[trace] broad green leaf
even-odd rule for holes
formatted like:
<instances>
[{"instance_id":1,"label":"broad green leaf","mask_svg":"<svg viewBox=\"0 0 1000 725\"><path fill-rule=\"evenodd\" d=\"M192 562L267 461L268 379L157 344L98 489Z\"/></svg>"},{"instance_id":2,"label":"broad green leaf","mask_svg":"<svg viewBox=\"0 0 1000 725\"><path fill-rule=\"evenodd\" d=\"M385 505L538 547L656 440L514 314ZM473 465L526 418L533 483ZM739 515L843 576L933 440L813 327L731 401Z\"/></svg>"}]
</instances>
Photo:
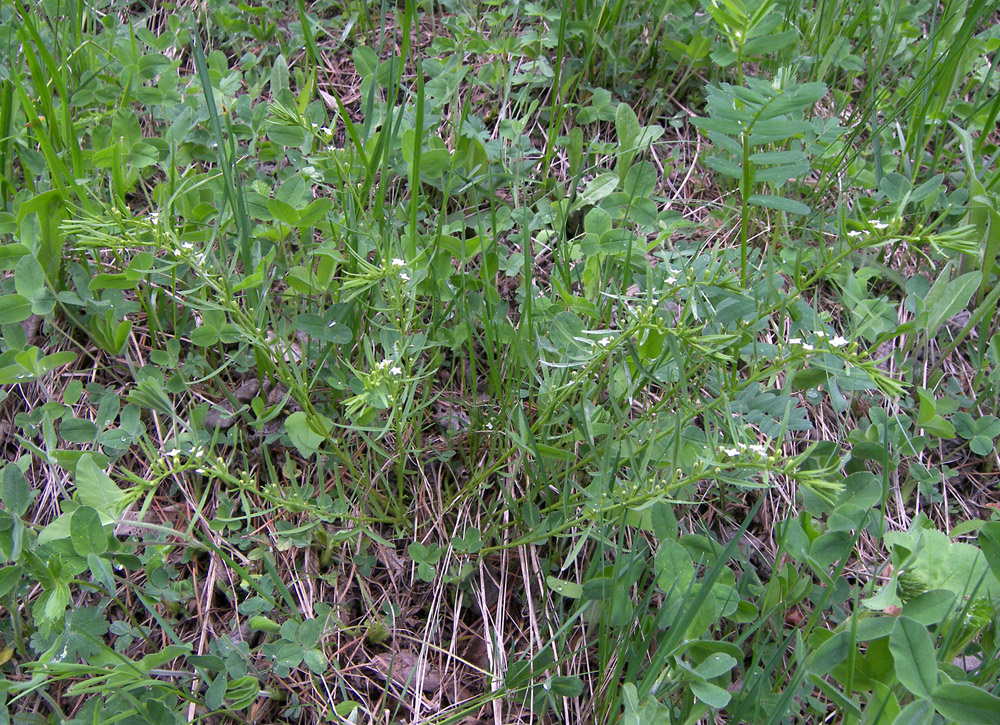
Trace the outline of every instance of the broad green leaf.
<instances>
[{"instance_id":1,"label":"broad green leaf","mask_svg":"<svg viewBox=\"0 0 1000 725\"><path fill-rule=\"evenodd\" d=\"M222 707L227 688L227 684L228 678L226 673L223 672L218 674L208 687L205 693L205 705L210 712L218 710Z\"/></svg>"},{"instance_id":2,"label":"broad green leaf","mask_svg":"<svg viewBox=\"0 0 1000 725\"><path fill-rule=\"evenodd\" d=\"M23 516L27 510L33 498L33 494L29 485L18 465L12 462L4 466L2 481L0 485L0 499L3 503L6 510L15 516Z\"/></svg>"},{"instance_id":3,"label":"broad green leaf","mask_svg":"<svg viewBox=\"0 0 1000 725\"><path fill-rule=\"evenodd\" d=\"M848 658L851 648L851 632L846 630L837 633L832 637L821 644L813 653L808 663L809 672L819 675L825 674Z\"/></svg>"},{"instance_id":4,"label":"broad green leaf","mask_svg":"<svg viewBox=\"0 0 1000 725\"><path fill-rule=\"evenodd\" d=\"M616 110L615 121L616 130L619 147L623 149L628 149L634 147L638 139L641 128L635 113L627 104L620 102Z\"/></svg>"},{"instance_id":5,"label":"broad green leaf","mask_svg":"<svg viewBox=\"0 0 1000 725\"><path fill-rule=\"evenodd\" d=\"M979 545L989 565L990 569L994 576L1000 579L1000 522L994 521L983 524L979 531L978 538Z\"/></svg>"},{"instance_id":6,"label":"broad green leaf","mask_svg":"<svg viewBox=\"0 0 1000 725\"><path fill-rule=\"evenodd\" d=\"M304 412L299 411L289 415L285 422L286 430L292 442L303 456L309 457L316 453L325 438L312 429Z\"/></svg>"},{"instance_id":7,"label":"broad green leaf","mask_svg":"<svg viewBox=\"0 0 1000 725\"><path fill-rule=\"evenodd\" d=\"M583 587L579 583L562 580L552 576L548 576L546 580L548 585L552 590L565 597L572 599L579 599L583 594Z\"/></svg>"},{"instance_id":8,"label":"broad green leaf","mask_svg":"<svg viewBox=\"0 0 1000 725\"><path fill-rule=\"evenodd\" d=\"M607 173L599 175L589 182L580 195L580 199L583 203L595 205L615 191L619 182L619 178L617 174Z\"/></svg>"},{"instance_id":9,"label":"broad green leaf","mask_svg":"<svg viewBox=\"0 0 1000 725\"><path fill-rule=\"evenodd\" d=\"M731 696L728 691L711 683L694 680L688 683L691 691L698 699L711 707L718 709L726 707L729 703Z\"/></svg>"},{"instance_id":10,"label":"broad green leaf","mask_svg":"<svg viewBox=\"0 0 1000 725\"><path fill-rule=\"evenodd\" d=\"M714 653L707 658L698 665L695 670L700 676L710 680L723 675L731 671L738 663L736 659L729 655L724 653Z\"/></svg>"},{"instance_id":11,"label":"broad green leaf","mask_svg":"<svg viewBox=\"0 0 1000 725\"><path fill-rule=\"evenodd\" d=\"M901 683L911 692L918 697L928 697L937 684L938 670L933 644L925 625L904 616L900 616L890 636L890 650L893 656L896 674Z\"/></svg>"},{"instance_id":12,"label":"broad green leaf","mask_svg":"<svg viewBox=\"0 0 1000 725\"><path fill-rule=\"evenodd\" d=\"M924 300L924 310L927 316L924 322L924 329L928 337L933 338L944 323L965 308L978 287L981 277L980 272L970 272L951 280L946 280L946 273L942 274L931 288Z\"/></svg>"},{"instance_id":13,"label":"broad green leaf","mask_svg":"<svg viewBox=\"0 0 1000 725\"><path fill-rule=\"evenodd\" d=\"M111 514L125 495L105 472L98 468L91 454L84 454L80 459L76 468L76 487L79 500L82 505L92 507L98 511L104 513Z\"/></svg>"},{"instance_id":14,"label":"broad green leaf","mask_svg":"<svg viewBox=\"0 0 1000 725\"><path fill-rule=\"evenodd\" d=\"M267 200L267 207L274 218L290 226L296 226L300 219L300 214L292 205L288 203L275 198Z\"/></svg>"},{"instance_id":15,"label":"broad green leaf","mask_svg":"<svg viewBox=\"0 0 1000 725\"><path fill-rule=\"evenodd\" d=\"M913 702L906 706L893 721L892 725L929 725L933 722L934 710L932 703L926 699L921 699Z\"/></svg>"},{"instance_id":16,"label":"broad green leaf","mask_svg":"<svg viewBox=\"0 0 1000 725\"><path fill-rule=\"evenodd\" d=\"M578 677L574 676L555 676L550 681L550 687L552 693L559 696L572 698L577 697L583 692L584 685L582 680Z\"/></svg>"},{"instance_id":17,"label":"broad green leaf","mask_svg":"<svg viewBox=\"0 0 1000 725\"><path fill-rule=\"evenodd\" d=\"M945 683L934 689L931 699L938 712L951 722L970 725L1000 725L1000 699L980 688L968 683Z\"/></svg>"},{"instance_id":18,"label":"broad green leaf","mask_svg":"<svg viewBox=\"0 0 1000 725\"><path fill-rule=\"evenodd\" d=\"M74 548L79 555L85 557L91 554L97 555L102 554L107 550L108 538L97 511L89 506L82 506L71 514L70 527L70 537Z\"/></svg>"},{"instance_id":19,"label":"broad green leaf","mask_svg":"<svg viewBox=\"0 0 1000 725\"><path fill-rule=\"evenodd\" d=\"M15 267L14 274L15 292L30 300L36 300L45 290L45 283L44 272L41 266L35 258L29 255L20 258Z\"/></svg>"},{"instance_id":20,"label":"broad green leaf","mask_svg":"<svg viewBox=\"0 0 1000 725\"><path fill-rule=\"evenodd\" d=\"M296 224L300 227L304 227L313 226L322 219L330 208L332 202L327 198L317 198L303 209L299 211L299 218Z\"/></svg>"},{"instance_id":21,"label":"broad green leaf","mask_svg":"<svg viewBox=\"0 0 1000 725\"><path fill-rule=\"evenodd\" d=\"M19 294L0 295L0 325L20 322L28 318L31 314L31 304L30 300Z\"/></svg>"}]
</instances>

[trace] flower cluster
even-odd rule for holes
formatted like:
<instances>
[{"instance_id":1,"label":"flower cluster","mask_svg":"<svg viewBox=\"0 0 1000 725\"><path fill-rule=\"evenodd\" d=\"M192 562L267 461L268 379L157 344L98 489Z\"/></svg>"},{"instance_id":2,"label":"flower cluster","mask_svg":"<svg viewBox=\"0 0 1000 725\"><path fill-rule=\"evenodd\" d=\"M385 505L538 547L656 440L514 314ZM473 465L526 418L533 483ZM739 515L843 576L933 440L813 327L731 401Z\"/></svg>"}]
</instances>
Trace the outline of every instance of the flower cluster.
<instances>
[{"instance_id":1,"label":"flower cluster","mask_svg":"<svg viewBox=\"0 0 1000 725\"><path fill-rule=\"evenodd\" d=\"M827 336L826 332L822 330L818 330L813 333L816 340L816 344L820 344L825 340L831 348L839 348L848 345L848 340L839 334L831 338ZM788 338L787 344L798 347L807 352L813 352L816 348L814 344L806 342L801 338L797 337Z\"/></svg>"},{"instance_id":2,"label":"flower cluster","mask_svg":"<svg viewBox=\"0 0 1000 725\"><path fill-rule=\"evenodd\" d=\"M385 359L375 365L375 370L382 372L388 370L388 374L392 376L397 377L403 374L401 366L394 364L393 360Z\"/></svg>"},{"instance_id":3,"label":"flower cluster","mask_svg":"<svg viewBox=\"0 0 1000 725\"><path fill-rule=\"evenodd\" d=\"M402 282L408 282L411 278L405 270L406 268L406 260L399 258L393 258L390 263L389 269L398 274L399 278Z\"/></svg>"},{"instance_id":4,"label":"flower cluster","mask_svg":"<svg viewBox=\"0 0 1000 725\"><path fill-rule=\"evenodd\" d=\"M739 442L733 447L721 447L719 450L729 458L736 458L750 454L754 457L759 458L765 458L768 454L768 446L761 444L747 444Z\"/></svg>"}]
</instances>

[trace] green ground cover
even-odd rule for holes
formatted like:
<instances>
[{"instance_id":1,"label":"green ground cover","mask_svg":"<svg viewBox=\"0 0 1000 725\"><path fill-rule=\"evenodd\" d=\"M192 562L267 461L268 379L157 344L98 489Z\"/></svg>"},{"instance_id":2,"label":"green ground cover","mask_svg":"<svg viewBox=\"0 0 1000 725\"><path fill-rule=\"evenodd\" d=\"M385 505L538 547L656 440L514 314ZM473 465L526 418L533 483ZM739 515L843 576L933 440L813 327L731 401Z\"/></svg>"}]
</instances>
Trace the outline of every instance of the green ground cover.
<instances>
[{"instance_id":1,"label":"green ground cover","mask_svg":"<svg viewBox=\"0 0 1000 725\"><path fill-rule=\"evenodd\" d=\"M0 6L0 707L0 722L57 723L890 723L1000 723L1000 473L1000 284L998 6L996 2L653 0L314 2L1 1Z\"/></svg>"}]
</instances>

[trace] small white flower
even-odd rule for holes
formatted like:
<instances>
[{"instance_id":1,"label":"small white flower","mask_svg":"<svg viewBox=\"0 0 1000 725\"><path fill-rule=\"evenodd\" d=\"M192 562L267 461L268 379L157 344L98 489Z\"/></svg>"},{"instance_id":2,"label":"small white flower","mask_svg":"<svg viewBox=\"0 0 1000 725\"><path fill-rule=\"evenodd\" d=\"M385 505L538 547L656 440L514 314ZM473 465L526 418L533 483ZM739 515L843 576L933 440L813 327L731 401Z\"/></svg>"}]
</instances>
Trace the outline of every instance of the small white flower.
<instances>
[{"instance_id":1,"label":"small white flower","mask_svg":"<svg viewBox=\"0 0 1000 725\"><path fill-rule=\"evenodd\" d=\"M802 342L801 338L795 337L788 339L788 343L791 345L800 345L803 343Z\"/></svg>"},{"instance_id":2,"label":"small white flower","mask_svg":"<svg viewBox=\"0 0 1000 725\"><path fill-rule=\"evenodd\" d=\"M488 430L493 430L493 424L490 422L486 422L484 427Z\"/></svg>"},{"instance_id":3,"label":"small white flower","mask_svg":"<svg viewBox=\"0 0 1000 725\"><path fill-rule=\"evenodd\" d=\"M841 347L847 344L847 339L843 337L838 335L830 340L830 344L835 347Z\"/></svg>"},{"instance_id":4,"label":"small white flower","mask_svg":"<svg viewBox=\"0 0 1000 725\"><path fill-rule=\"evenodd\" d=\"M176 457L182 452L178 449L174 448L164 454L165 457L169 457L171 458Z\"/></svg>"},{"instance_id":5,"label":"small white flower","mask_svg":"<svg viewBox=\"0 0 1000 725\"><path fill-rule=\"evenodd\" d=\"M802 345L802 349L806 351L811 351L815 350L813 345L807 343L803 343Z\"/></svg>"},{"instance_id":6,"label":"small white flower","mask_svg":"<svg viewBox=\"0 0 1000 725\"><path fill-rule=\"evenodd\" d=\"M399 275L401 281L406 282L410 281L410 277L407 273L403 272L402 271Z\"/></svg>"},{"instance_id":7,"label":"small white flower","mask_svg":"<svg viewBox=\"0 0 1000 725\"><path fill-rule=\"evenodd\" d=\"M391 261L391 266L397 268L405 266L406 264L405 260L398 258L393 258Z\"/></svg>"},{"instance_id":8,"label":"small white flower","mask_svg":"<svg viewBox=\"0 0 1000 725\"><path fill-rule=\"evenodd\" d=\"M814 335L818 338L825 338L826 334L824 330L817 330Z\"/></svg>"},{"instance_id":9,"label":"small white flower","mask_svg":"<svg viewBox=\"0 0 1000 725\"><path fill-rule=\"evenodd\" d=\"M186 251L190 251L194 249L194 244L190 242L182 242L181 245L181 249L185 250Z\"/></svg>"},{"instance_id":10,"label":"small white flower","mask_svg":"<svg viewBox=\"0 0 1000 725\"><path fill-rule=\"evenodd\" d=\"M861 230L851 230L847 232L848 237L857 238L863 236L864 232Z\"/></svg>"},{"instance_id":11,"label":"small white flower","mask_svg":"<svg viewBox=\"0 0 1000 725\"><path fill-rule=\"evenodd\" d=\"M159 218L159 210L154 210L150 212L149 217L150 221L154 226L158 224Z\"/></svg>"},{"instance_id":12,"label":"small white flower","mask_svg":"<svg viewBox=\"0 0 1000 725\"><path fill-rule=\"evenodd\" d=\"M390 369L390 374L394 376L398 376L402 375L403 371L401 367L399 366L395 366Z\"/></svg>"},{"instance_id":13,"label":"small white flower","mask_svg":"<svg viewBox=\"0 0 1000 725\"><path fill-rule=\"evenodd\" d=\"M730 457L737 457L740 453L740 449L732 448L725 447L721 449L723 453Z\"/></svg>"},{"instance_id":14,"label":"small white flower","mask_svg":"<svg viewBox=\"0 0 1000 725\"><path fill-rule=\"evenodd\" d=\"M749 450L759 455L764 455L768 452L766 446L758 444L752 444L748 446Z\"/></svg>"},{"instance_id":15,"label":"small white flower","mask_svg":"<svg viewBox=\"0 0 1000 725\"><path fill-rule=\"evenodd\" d=\"M875 229L883 230L889 227L889 224L877 220L875 221L871 221L870 224Z\"/></svg>"},{"instance_id":16,"label":"small white flower","mask_svg":"<svg viewBox=\"0 0 1000 725\"><path fill-rule=\"evenodd\" d=\"M613 338L609 335L598 340L597 343L599 345L606 348L613 342Z\"/></svg>"}]
</instances>

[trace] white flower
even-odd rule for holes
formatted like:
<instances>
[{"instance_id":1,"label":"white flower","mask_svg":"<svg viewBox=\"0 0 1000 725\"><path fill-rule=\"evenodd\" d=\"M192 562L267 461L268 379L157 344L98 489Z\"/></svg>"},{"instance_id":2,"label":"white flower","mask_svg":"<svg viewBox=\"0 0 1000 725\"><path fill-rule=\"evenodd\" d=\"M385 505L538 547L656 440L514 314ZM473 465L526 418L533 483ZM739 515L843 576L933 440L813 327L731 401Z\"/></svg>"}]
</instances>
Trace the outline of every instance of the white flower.
<instances>
[{"instance_id":1,"label":"white flower","mask_svg":"<svg viewBox=\"0 0 1000 725\"><path fill-rule=\"evenodd\" d=\"M766 446L758 444L752 444L748 446L749 450L759 455L764 455L768 452Z\"/></svg>"},{"instance_id":2,"label":"white flower","mask_svg":"<svg viewBox=\"0 0 1000 725\"><path fill-rule=\"evenodd\" d=\"M890 224L875 220L877 221L871 221L870 224L873 228L881 230L888 228Z\"/></svg>"},{"instance_id":3,"label":"white flower","mask_svg":"<svg viewBox=\"0 0 1000 725\"><path fill-rule=\"evenodd\" d=\"M796 337L788 339L788 343L791 345L800 345L803 343L802 342L801 338Z\"/></svg>"},{"instance_id":4,"label":"white flower","mask_svg":"<svg viewBox=\"0 0 1000 725\"><path fill-rule=\"evenodd\" d=\"M841 347L847 344L847 339L843 337L838 335L830 340L830 344L835 347Z\"/></svg>"},{"instance_id":5,"label":"white flower","mask_svg":"<svg viewBox=\"0 0 1000 725\"><path fill-rule=\"evenodd\" d=\"M599 345L606 348L613 342L613 338L609 335L598 340L597 343Z\"/></svg>"},{"instance_id":6,"label":"white flower","mask_svg":"<svg viewBox=\"0 0 1000 725\"><path fill-rule=\"evenodd\" d=\"M395 366L390 369L390 374L394 376L398 376L402 375L403 371L401 367L399 366Z\"/></svg>"},{"instance_id":7,"label":"white flower","mask_svg":"<svg viewBox=\"0 0 1000 725\"><path fill-rule=\"evenodd\" d=\"M155 210L150 213L149 217L150 221L154 226L158 224L159 218L159 210Z\"/></svg>"},{"instance_id":8,"label":"white flower","mask_svg":"<svg viewBox=\"0 0 1000 725\"><path fill-rule=\"evenodd\" d=\"M378 370L384 370L392 366L393 363L394 362L388 359L385 359L375 365Z\"/></svg>"},{"instance_id":9,"label":"white flower","mask_svg":"<svg viewBox=\"0 0 1000 725\"><path fill-rule=\"evenodd\" d=\"M404 267L406 264L405 260L398 258L393 258L391 261L391 266L395 268Z\"/></svg>"},{"instance_id":10,"label":"white flower","mask_svg":"<svg viewBox=\"0 0 1000 725\"><path fill-rule=\"evenodd\" d=\"M847 232L848 237L857 238L861 237L865 233L861 230L851 230Z\"/></svg>"},{"instance_id":11,"label":"white flower","mask_svg":"<svg viewBox=\"0 0 1000 725\"><path fill-rule=\"evenodd\" d=\"M814 335L818 338L822 338L826 337L826 334L824 330L817 330Z\"/></svg>"},{"instance_id":12,"label":"white flower","mask_svg":"<svg viewBox=\"0 0 1000 725\"><path fill-rule=\"evenodd\" d=\"M736 457L740 455L740 450L735 448L727 448L725 447L721 449L723 453L730 457Z\"/></svg>"},{"instance_id":13,"label":"white flower","mask_svg":"<svg viewBox=\"0 0 1000 725\"><path fill-rule=\"evenodd\" d=\"M181 452L178 448L174 448L164 454L165 457L173 458L178 456Z\"/></svg>"},{"instance_id":14,"label":"white flower","mask_svg":"<svg viewBox=\"0 0 1000 725\"><path fill-rule=\"evenodd\" d=\"M402 271L399 275L400 279L404 282L406 282L410 281L410 277L407 273L403 272Z\"/></svg>"},{"instance_id":15,"label":"white flower","mask_svg":"<svg viewBox=\"0 0 1000 725\"><path fill-rule=\"evenodd\" d=\"M806 351L811 351L815 350L813 345L807 343L803 343L802 345L802 349Z\"/></svg>"}]
</instances>

